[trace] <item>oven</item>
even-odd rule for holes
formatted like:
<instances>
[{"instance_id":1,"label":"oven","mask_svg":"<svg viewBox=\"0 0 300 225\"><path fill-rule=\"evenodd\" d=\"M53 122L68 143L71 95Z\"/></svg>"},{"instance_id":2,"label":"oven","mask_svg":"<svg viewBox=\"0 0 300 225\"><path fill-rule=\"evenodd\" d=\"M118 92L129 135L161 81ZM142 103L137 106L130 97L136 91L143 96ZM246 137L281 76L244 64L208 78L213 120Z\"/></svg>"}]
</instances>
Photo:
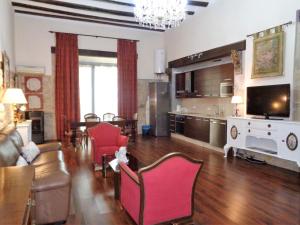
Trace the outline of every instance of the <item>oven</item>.
<instances>
[{"instance_id":1,"label":"oven","mask_svg":"<svg viewBox=\"0 0 300 225\"><path fill-rule=\"evenodd\" d=\"M223 82L221 83L220 84L220 97L229 97L233 96L233 88L234 90L233 83L231 82Z\"/></svg>"}]
</instances>

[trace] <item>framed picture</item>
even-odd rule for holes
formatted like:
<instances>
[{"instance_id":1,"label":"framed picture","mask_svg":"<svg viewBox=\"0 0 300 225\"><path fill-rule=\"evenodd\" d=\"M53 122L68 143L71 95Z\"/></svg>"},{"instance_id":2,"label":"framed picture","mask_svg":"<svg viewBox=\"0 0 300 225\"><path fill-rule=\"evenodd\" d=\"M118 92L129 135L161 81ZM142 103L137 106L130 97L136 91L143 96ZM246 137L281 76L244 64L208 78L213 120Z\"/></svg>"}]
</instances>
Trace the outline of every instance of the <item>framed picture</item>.
<instances>
[{"instance_id":1,"label":"framed picture","mask_svg":"<svg viewBox=\"0 0 300 225\"><path fill-rule=\"evenodd\" d=\"M26 98L28 102L28 110L42 110L43 108L43 95L41 94L37 94L34 93L30 94L25 94Z\"/></svg>"},{"instance_id":2,"label":"framed picture","mask_svg":"<svg viewBox=\"0 0 300 225\"><path fill-rule=\"evenodd\" d=\"M283 40L284 34L281 30L281 32L269 34L265 36L254 39L253 54L253 63L252 74L251 78L258 78L274 76L279 76L283 75Z\"/></svg>"},{"instance_id":3,"label":"framed picture","mask_svg":"<svg viewBox=\"0 0 300 225\"><path fill-rule=\"evenodd\" d=\"M41 76L26 76L24 77L25 85L25 91L26 93L28 92L32 92L30 93L34 92L36 93L37 92L41 92L43 91L42 78Z\"/></svg>"},{"instance_id":4,"label":"framed picture","mask_svg":"<svg viewBox=\"0 0 300 225\"><path fill-rule=\"evenodd\" d=\"M5 51L3 53L3 88L9 88L10 86L10 68L9 59Z\"/></svg>"}]
</instances>

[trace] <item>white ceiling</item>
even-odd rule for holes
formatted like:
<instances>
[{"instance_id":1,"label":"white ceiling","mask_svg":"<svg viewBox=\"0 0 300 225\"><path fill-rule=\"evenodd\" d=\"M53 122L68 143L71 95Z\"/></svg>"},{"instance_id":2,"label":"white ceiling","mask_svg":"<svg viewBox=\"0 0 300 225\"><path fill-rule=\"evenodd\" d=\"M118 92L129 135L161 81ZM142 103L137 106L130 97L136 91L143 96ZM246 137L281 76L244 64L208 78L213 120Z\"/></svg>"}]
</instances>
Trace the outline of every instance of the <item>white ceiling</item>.
<instances>
[{"instance_id":1,"label":"white ceiling","mask_svg":"<svg viewBox=\"0 0 300 225\"><path fill-rule=\"evenodd\" d=\"M131 27L137 29L148 29L143 27L138 24L133 16L133 12L134 6L122 5L122 3L129 3L133 4L135 0L69 0L65 1L61 0L12 0L12 4L15 11L15 13L26 14L37 16L41 16L50 18L54 18L74 20L83 21L93 23L107 24L113 26L124 26ZM186 10L194 12L194 15L205 9L206 7L197 6L193 5L188 5ZM195 0L191 2L197 3L202 2L207 3L212 0ZM191 17L193 15L187 15L187 17ZM129 15L123 15L124 13Z\"/></svg>"}]
</instances>

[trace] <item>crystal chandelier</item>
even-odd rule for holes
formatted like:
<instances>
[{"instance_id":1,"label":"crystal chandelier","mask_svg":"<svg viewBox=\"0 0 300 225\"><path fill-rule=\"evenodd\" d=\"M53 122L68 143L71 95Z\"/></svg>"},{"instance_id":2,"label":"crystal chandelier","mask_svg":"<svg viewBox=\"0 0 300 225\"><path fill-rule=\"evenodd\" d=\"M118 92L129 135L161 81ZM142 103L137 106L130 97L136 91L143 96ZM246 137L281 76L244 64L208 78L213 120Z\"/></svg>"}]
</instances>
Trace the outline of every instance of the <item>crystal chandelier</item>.
<instances>
[{"instance_id":1,"label":"crystal chandelier","mask_svg":"<svg viewBox=\"0 0 300 225\"><path fill-rule=\"evenodd\" d=\"M156 29L161 29L172 28L178 26L185 18L185 11L187 3L187 0L136 0L135 3L134 13L137 20L142 26L144 26Z\"/></svg>"}]
</instances>

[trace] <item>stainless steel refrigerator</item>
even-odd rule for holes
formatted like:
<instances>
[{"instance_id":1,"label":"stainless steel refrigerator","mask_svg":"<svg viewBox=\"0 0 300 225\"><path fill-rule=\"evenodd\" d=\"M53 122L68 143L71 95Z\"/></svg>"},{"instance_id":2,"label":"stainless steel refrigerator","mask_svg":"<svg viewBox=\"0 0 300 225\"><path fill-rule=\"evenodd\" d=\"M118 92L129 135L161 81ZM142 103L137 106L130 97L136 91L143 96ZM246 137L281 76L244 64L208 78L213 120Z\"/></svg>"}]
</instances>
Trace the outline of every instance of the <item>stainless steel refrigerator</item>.
<instances>
[{"instance_id":1,"label":"stainless steel refrigerator","mask_svg":"<svg viewBox=\"0 0 300 225\"><path fill-rule=\"evenodd\" d=\"M165 82L150 82L149 85L150 108L150 116L151 134L155 136L168 136L168 113L170 109L170 100L169 83Z\"/></svg>"}]
</instances>

